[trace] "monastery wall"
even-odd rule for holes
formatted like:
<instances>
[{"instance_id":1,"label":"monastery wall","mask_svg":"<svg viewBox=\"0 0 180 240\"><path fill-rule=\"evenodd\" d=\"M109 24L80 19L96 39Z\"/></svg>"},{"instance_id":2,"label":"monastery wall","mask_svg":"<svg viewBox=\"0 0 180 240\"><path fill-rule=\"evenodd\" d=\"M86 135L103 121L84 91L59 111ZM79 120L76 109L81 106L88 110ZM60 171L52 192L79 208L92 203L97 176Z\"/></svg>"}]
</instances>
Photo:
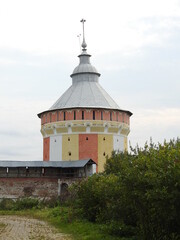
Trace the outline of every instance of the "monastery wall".
<instances>
[{"instance_id":1,"label":"monastery wall","mask_svg":"<svg viewBox=\"0 0 180 240\"><path fill-rule=\"evenodd\" d=\"M22 178L18 177L14 178L10 178L4 177L5 178L0 178L0 199L6 198L11 199L15 199L19 198L30 197L42 199L44 198L46 199L55 198L63 194L63 186L66 185L71 185L76 179L61 179L61 180L57 178Z\"/></svg>"},{"instance_id":2,"label":"monastery wall","mask_svg":"<svg viewBox=\"0 0 180 240\"><path fill-rule=\"evenodd\" d=\"M53 179L31 178L1 178L0 181L0 199L5 198L9 198L13 199L27 197L49 198L50 198L59 196L58 195L58 179Z\"/></svg>"}]
</instances>

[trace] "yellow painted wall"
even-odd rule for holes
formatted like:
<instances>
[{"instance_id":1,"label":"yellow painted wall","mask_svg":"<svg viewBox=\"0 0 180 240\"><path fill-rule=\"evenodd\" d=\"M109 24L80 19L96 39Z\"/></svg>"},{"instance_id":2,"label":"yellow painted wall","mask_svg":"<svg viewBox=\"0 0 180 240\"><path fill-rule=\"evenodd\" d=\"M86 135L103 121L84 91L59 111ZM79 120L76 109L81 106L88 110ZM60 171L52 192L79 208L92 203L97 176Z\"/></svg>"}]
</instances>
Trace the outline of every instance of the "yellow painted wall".
<instances>
[{"instance_id":1,"label":"yellow painted wall","mask_svg":"<svg viewBox=\"0 0 180 240\"><path fill-rule=\"evenodd\" d=\"M45 130L46 134L51 135L49 134L54 134L54 133L53 129L49 128L48 128L46 129Z\"/></svg>"},{"instance_id":2,"label":"yellow painted wall","mask_svg":"<svg viewBox=\"0 0 180 240\"><path fill-rule=\"evenodd\" d=\"M78 160L79 158L79 138L78 134L66 134L62 136L62 160ZM69 156L69 152L71 152L71 156ZM68 141L68 138L70 138L70 141Z\"/></svg>"},{"instance_id":3,"label":"yellow painted wall","mask_svg":"<svg viewBox=\"0 0 180 240\"><path fill-rule=\"evenodd\" d=\"M108 155L110 157L113 150L113 135L111 134L98 134L98 172L102 172L104 169L104 165L106 161L106 156ZM103 155L104 153L105 151L105 156ZM105 139L105 140L102 139L106 138Z\"/></svg>"},{"instance_id":4,"label":"yellow painted wall","mask_svg":"<svg viewBox=\"0 0 180 240\"><path fill-rule=\"evenodd\" d=\"M57 133L64 133L68 132L68 129L66 128L58 128L56 129Z\"/></svg>"},{"instance_id":5,"label":"yellow painted wall","mask_svg":"<svg viewBox=\"0 0 180 240\"><path fill-rule=\"evenodd\" d=\"M97 127L99 126L95 127L96 126L90 128L91 130L91 132L104 132L104 127Z\"/></svg>"},{"instance_id":6,"label":"yellow painted wall","mask_svg":"<svg viewBox=\"0 0 180 240\"><path fill-rule=\"evenodd\" d=\"M127 151L128 149L127 137L124 137L124 150Z\"/></svg>"},{"instance_id":7,"label":"yellow painted wall","mask_svg":"<svg viewBox=\"0 0 180 240\"><path fill-rule=\"evenodd\" d=\"M77 127L72 127L72 132L86 132L86 127L82 126L75 126Z\"/></svg>"},{"instance_id":8,"label":"yellow painted wall","mask_svg":"<svg viewBox=\"0 0 180 240\"><path fill-rule=\"evenodd\" d=\"M108 132L113 133L117 133L119 129L114 127L109 127L108 130Z\"/></svg>"}]
</instances>

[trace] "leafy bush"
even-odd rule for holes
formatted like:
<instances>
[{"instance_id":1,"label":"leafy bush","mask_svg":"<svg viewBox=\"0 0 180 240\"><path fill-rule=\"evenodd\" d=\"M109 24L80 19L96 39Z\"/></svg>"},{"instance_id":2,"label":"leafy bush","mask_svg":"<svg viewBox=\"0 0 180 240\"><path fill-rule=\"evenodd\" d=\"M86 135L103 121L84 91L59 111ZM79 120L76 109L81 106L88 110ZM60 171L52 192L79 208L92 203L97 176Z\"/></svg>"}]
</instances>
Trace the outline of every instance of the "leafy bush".
<instances>
[{"instance_id":1,"label":"leafy bush","mask_svg":"<svg viewBox=\"0 0 180 240\"><path fill-rule=\"evenodd\" d=\"M5 198L1 200L0 203L0 210L12 210L14 206L14 200L10 199L5 199Z\"/></svg>"},{"instance_id":2,"label":"leafy bush","mask_svg":"<svg viewBox=\"0 0 180 240\"><path fill-rule=\"evenodd\" d=\"M27 209L38 208L39 203L38 199L29 198L26 198L22 199L18 199L18 200L14 202L14 205L13 210L22 210Z\"/></svg>"},{"instance_id":3,"label":"leafy bush","mask_svg":"<svg viewBox=\"0 0 180 240\"><path fill-rule=\"evenodd\" d=\"M59 204L58 200L57 198L49 199L45 199L41 200L33 198L20 198L15 200L11 199L2 199L0 202L0 210L18 210L31 209L33 208L38 209L42 209L46 207L50 208L54 208L58 206Z\"/></svg>"},{"instance_id":4,"label":"leafy bush","mask_svg":"<svg viewBox=\"0 0 180 240\"><path fill-rule=\"evenodd\" d=\"M155 146L151 141L150 145L146 144L142 149L138 147L132 150L131 154L126 153L113 154L107 161L104 174L96 174L84 181L74 186L72 191L75 196L75 201L71 202L74 208L81 208L82 216L91 221L104 223L107 231L122 237L131 237L139 239L150 239L154 240L161 239L176 239L180 238L180 140L162 143Z\"/></svg>"}]
</instances>

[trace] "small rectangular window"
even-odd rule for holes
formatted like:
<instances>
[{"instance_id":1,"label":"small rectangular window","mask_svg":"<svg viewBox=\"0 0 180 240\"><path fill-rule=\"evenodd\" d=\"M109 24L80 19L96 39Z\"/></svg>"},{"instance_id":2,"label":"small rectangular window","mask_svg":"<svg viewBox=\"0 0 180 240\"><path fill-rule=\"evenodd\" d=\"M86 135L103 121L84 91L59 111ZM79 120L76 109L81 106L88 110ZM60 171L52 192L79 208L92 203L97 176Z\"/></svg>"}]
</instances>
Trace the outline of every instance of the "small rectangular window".
<instances>
[{"instance_id":1,"label":"small rectangular window","mask_svg":"<svg viewBox=\"0 0 180 240\"><path fill-rule=\"evenodd\" d=\"M50 122L52 122L52 113L50 113Z\"/></svg>"},{"instance_id":2,"label":"small rectangular window","mask_svg":"<svg viewBox=\"0 0 180 240\"><path fill-rule=\"evenodd\" d=\"M95 120L95 111L93 111L93 120Z\"/></svg>"},{"instance_id":3,"label":"small rectangular window","mask_svg":"<svg viewBox=\"0 0 180 240\"><path fill-rule=\"evenodd\" d=\"M101 120L103 120L103 111L101 111Z\"/></svg>"},{"instance_id":4,"label":"small rectangular window","mask_svg":"<svg viewBox=\"0 0 180 240\"><path fill-rule=\"evenodd\" d=\"M59 121L59 112L57 110L57 121Z\"/></svg>"},{"instance_id":5,"label":"small rectangular window","mask_svg":"<svg viewBox=\"0 0 180 240\"><path fill-rule=\"evenodd\" d=\"M84 120L84 111L82 111L82 120Z\"/></svg>"},{"instance_id":6,"label":"small rectangular window","mask_svg":"<svg viewBox=\"0 0 180 240\"><path fill-rule=\"evenodd\" d=\"M26 176L29 175L29 169L30 168L26 167Z\"/></svg>"},{"instance_id":7,"label":"small rectangular window","mask_svg":"<svg viewBox=\"0 0 180 240\"><path fill-rule=\"evenodd\" d=\"M118 114L120 113L116 112L116 121L118 121Z\"/></svg>"},{"instance_id":8,"label":"small rectangular window","mask_svg":"<svg viewBox=\"0 0 180 240\"><path fill-rule=\"evenodd\" d=\"M112 112L110 112L110 121L112 121Z\"/></svg>"},{"instance_id":9,"label":"small rectangular window","mask_svg":"<svg viewBox=\"0 0 180 240\"><path fill-rule=\"evenodd\" d=\"M64 114L64 122L66 119L66 112L62 113Z\"/></svg>"},{"instance_id":10,"label":"small rectangular window","mask_svg":"<svg viewBox=\"0 0 180 240\"><path fill-rule=\"evenodd\" d=\"M76 120L76 111L74 111L74 120Z\"/></svg>"}]
</instances>

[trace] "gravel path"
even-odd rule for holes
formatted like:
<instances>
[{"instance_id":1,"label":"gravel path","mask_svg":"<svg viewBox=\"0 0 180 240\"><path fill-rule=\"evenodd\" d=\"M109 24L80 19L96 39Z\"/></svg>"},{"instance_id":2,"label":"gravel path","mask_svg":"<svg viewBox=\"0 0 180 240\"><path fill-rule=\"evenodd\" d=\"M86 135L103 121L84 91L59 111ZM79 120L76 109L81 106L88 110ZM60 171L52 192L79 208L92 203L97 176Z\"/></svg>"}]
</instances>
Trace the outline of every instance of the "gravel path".
<instances>
[{"instance_id":1,"label":"gravel path","mask_svg":"<svg viewBox=\"0 0 180 240\"><path fill-rule=\"evenodd\" d=\"M53 227L49 226L46 222L34 219L26 218L27 217L11 216L0 216L0 240L70 240L70 237L64 234L57 232L57 230Z\"/></svg>"}]
</instances>

